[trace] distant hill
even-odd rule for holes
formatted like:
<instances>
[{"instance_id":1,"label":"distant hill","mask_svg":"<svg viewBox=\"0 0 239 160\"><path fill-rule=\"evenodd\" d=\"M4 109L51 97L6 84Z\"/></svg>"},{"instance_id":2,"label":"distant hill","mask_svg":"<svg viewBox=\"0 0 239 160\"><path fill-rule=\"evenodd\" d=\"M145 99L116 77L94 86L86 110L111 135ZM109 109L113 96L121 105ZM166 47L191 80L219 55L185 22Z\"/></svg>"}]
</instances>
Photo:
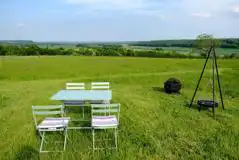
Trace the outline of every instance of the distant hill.
<instances>
[{"instance_id":1,"label":"distant hill","mask_svg":"<svg viewBox=\"0 0 239 160\"><path fill-rule=\"evenodd\" d=\"M31 44L36 43L34 41L30 40L0 40L0 44Z\"/></svg>"},{"instance_id":2,"label":"distant hill","mask_svg":"<svg viewBox=\"0 0 239 160\"><path fill-rule=\"evenodd\" d=\"M127 41L109 42L111 41L105 42L71 42L65 41L41 42L35 42L31 40L0 40L0 44L14 44L18 45L31 44L35 44L41 46L48 46L63 47L67 46L76 47L85 47L94 45L95 46L119 45L123 45L126 44L132 46L136 46L155 47L184 47L191 48L195 46L195 44L196 40L190 39L181 39L177 40L161 40L141 41ZM227 38L225 39L219 39L221 42L220 48L228 48L239 49L239 38Z\"/></svg>"},{"instance_id":3,"label":"distant hill","mask_svg":"<svg viewBox=\"0 0 239 160\"><path fill-rule=\"evenodd\" d=\"M129 45L135 46L139 46L156 47L185 47L190 48L195 46L195 44L196 40L185 40L181 39L183 40L159 40L145 41L141 41L130 43ZM221 43L220 47L223 48L238 48L239 50L239 39L233 38L235 39L229 38L227 39L218 39L222 42Z\"/></svg>"}]
</instances>

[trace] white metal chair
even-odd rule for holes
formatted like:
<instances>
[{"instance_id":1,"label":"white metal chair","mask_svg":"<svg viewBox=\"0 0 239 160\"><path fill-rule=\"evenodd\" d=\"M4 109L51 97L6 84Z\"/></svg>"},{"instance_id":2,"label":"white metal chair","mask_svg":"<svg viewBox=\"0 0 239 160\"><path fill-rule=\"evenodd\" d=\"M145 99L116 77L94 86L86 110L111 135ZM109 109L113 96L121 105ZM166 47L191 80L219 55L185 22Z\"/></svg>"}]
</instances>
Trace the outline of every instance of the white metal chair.
<instances>
[{"instance_id":1,"label":"white metal chair","mask_svg":"<svg viewBox=\"0 0 239 160\"><path fill-rule=\"evenodd\" d=\"M110 83L108 82L92 82L91 85L91 90L103 90L101 89L106 90L110 89Z\"/></svg>"},{"instance_id":2,"label":"white metal chair","mask_svg":"<svg viewBox=\"0 0 239 160\"><path fill-rule=\"evenodd\" d=\"M70 118L68 117L63 117L64 109L63 110L63 105L53 105L49 106L32 106L32 109L33 117L36 129L39 133L41 138L40 150L41 154L43 152L61 152L65 150L66 148L67 134L68 124L70 120ZM64 132L64 143L63 150L59 151L51 151L43 150L43 146L45 141L45 133L48 132ZM38 124L37 121L38 116L44 116L45 118ZM45 117L50 115L52 116L54 115L58 115L58 117Z\"/></svg>"},{"instance_id":3,"label":"white metal chair","mask_svg":"<svg viewBox=\"0 0 239 160\"><path fill-rule=\"evenodd\" d=\"M85 90L85 83L66 83L66 90ZM84 118L84 111L85 101L64 101L64 106L79 106L82 108L83 116L83 120Z\"/></svg>"},{"instance_id":4,"label":"white metal chair","mask_svg":"<svg viewBox=\"0 0 239 160\"><path fill-rule=\"evenodd\" d=\"M91 123L92 129L92 133L93 149L106 149L104 148L99 148L95 147L95 141L96 143L95 136L95 130L98 129L105 129L103 130L110 129L114 129L114 134L115 146L113 147L109 147L109 149L117 149L117 136L119 121L120 108L120 104L92 104L91 107L92 107L91 112L92 110L92 119ZM108 140L112 140L110 139L105 139Z\"/></svg>"},{"instance_id":5,"label":"white metal chair","mask_svg":"<svg viewBox=\"0 0 239 160\"><path fill-rule=\"evenodd\" d=\"M84 90L85 88L85 83L66 83L66 89L69 90Z\"/></svg>"},{"instance_id":6,"label":"white metal chair","mask_svg":"<svg viewBox=\"0 0 239 160\"><path fill-rule=\"evenodd\" d=\"M110 83L108 82L92 82L91 85L91 90L109 90L110 88ZM104 100L105 101L101 100L93 100L89 102L92 104L99 104L106 103L107 104L111 102L107 101Z\"/></svg>"}]
</instances>

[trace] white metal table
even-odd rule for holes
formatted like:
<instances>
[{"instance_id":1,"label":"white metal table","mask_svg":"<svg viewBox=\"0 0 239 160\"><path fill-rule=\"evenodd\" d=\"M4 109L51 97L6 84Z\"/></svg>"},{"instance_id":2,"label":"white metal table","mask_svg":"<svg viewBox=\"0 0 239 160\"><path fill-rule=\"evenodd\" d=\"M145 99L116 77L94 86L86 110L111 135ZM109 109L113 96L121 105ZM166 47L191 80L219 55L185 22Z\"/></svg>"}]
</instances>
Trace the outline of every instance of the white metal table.
<instances>
[{"instance_id":1,"label":"white metal table","mask_svg":"<svg viewBox=\"0 0 239 160\"><path fill-rule=\"evenodd\" d=\"M51 97L51 100L69 101L86 101L97 100L101 100L110 101L112 98L112 91L110 90L61 90Z\"/></svg>"},{"instance_id":2,"label":"white metal table","mask_svg":"<svg viewBox=\"0 0 239 160\"><path fill-rule=\"evenodd\" d=\"M65 102L66 101L101 101L111 101L112 97L112 91L110 90L61 90L55 94L51 97L51 100L57 100ZM70 129L91 129L91 127L67 127Z\"/></svg>"}]
</instances>

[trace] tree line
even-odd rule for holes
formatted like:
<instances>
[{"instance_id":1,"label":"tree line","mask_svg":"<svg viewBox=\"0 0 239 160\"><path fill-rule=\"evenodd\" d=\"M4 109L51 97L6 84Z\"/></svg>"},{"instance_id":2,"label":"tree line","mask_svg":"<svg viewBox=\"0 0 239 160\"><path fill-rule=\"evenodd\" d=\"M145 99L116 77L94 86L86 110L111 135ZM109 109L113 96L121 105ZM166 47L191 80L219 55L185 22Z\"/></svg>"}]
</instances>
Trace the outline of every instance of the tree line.
<instances>
[{"instance_id":1,"label":"tree line","mask_svg":"<svg viewBox=\"0 0 239 160\"><path fill-rule=\"evenodd\" d=\"M6 44L25 45L30 45L34 44L39 46L42 45L53 47L53 46L58 47L60 47L66 45L72 45L76 47L90 48L99 47L112 47L112 46L120 48L121 46L125 44L131 46L136 46L155 47L179 47L194 48L197 42L197 39L191 39L185 40L187 39L183 39L179 40L157 40L145 41L125 42L102 42L96 43L98 42L92 43L84 43L56 42L36 42L29 40L9 40L11 41L4 40L0 40L0 45L2 44ZM237 47L239 50L239 39L234 38L228 38L226 39L216 39L220 42L220 46L219 44L218 47L223 48L232 48L236 49Z\"/></svg>"},{"instance_id":2,"label":"tree line","mask_svg":"<svg viewBox=\"0 0 239 160\"><path fill-rule=\"evenodd\" d=\"M140 50L125 48L120 47L116 46L109 46L90 48L78 47L80 48L61 48L63 47L55 48L42 48L34 44L30 45L0 45L0 56L14 56L12 55L21 56L36 56L47 55L51 56L56 55L63 55L84 56L121 56L136 57L169 58L204 58L206 54L197 55L192 53L184 54L177 53L176 51L168 51L161 49L155 48L157 49L147 50ZM224 58L232 58L237 56L233 54L229 55L224 56Z\"/></svg>"},{"instance_id":3,"label":"tree line","mask_svg":"<svg viewBox=\"0 0 239 160\"><path fill-rule=\"evenodd\" d=\"M138 46L155 47L184 47L191 48L195 47L196 41L197 40L157 40L153 41L142 41L131 43L129 45L134 46ZM224 48L238 48L239 50L239 39L219 39L220 43L221 44L217 47Z\"/></svg>"}]
</instances>

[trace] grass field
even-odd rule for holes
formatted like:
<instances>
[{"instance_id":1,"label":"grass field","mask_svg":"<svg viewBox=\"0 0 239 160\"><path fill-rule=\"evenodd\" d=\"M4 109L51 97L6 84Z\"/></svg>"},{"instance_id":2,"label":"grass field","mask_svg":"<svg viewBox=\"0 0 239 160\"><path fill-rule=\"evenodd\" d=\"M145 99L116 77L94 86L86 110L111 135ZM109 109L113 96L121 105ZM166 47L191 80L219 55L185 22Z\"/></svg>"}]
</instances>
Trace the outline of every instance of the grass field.
<instances>
[{"instance_id":1,"label":"grass field","mask_svg":"<svg viewBox=\"0 0 239 160\"><path fill-rule=\"evenodd\" d=\"M238 60L218 60L226 110L222 111L221 107L216 110L216 119L212 118L210 111L205 110L200 113L195 108L189 109L187 104L190 100L196 85L204 60L184 59L165 59L106 57L65 57L57 56L55 57L1 57L0 68L0 159L20 159L24 160L29 159L86 159L122 159L120 160L157 159L239 159L239 107L239 85L238 81L239 77L239 67ZM52 95L64 87L65 83L70 81L77 82L106 81L110 81L113 92L113 102L117 102L121 103L121 111L119 132L118 151L103 150L92 153L91 146L91 132L88 130L69 131L69 140L67 146L67 150L61 156L54 153L42 154L38 154L39 140L36 135L32 119L31 106L36 105L56 104L60 103L49 100ZM168 95L162 92L163 83L170 77L176 77L180 79L183 85L180 95ZM204 87L208 82L207 78L210 77L210 71L207 67L204 78L196 99L210 95L210 90ZM59 138L59 135L53 138Z\"/></svg>"}]
</instances>

